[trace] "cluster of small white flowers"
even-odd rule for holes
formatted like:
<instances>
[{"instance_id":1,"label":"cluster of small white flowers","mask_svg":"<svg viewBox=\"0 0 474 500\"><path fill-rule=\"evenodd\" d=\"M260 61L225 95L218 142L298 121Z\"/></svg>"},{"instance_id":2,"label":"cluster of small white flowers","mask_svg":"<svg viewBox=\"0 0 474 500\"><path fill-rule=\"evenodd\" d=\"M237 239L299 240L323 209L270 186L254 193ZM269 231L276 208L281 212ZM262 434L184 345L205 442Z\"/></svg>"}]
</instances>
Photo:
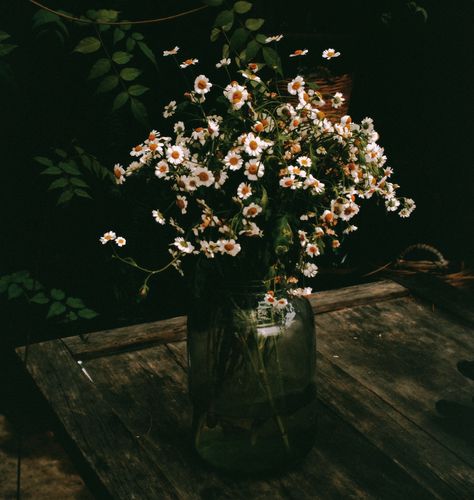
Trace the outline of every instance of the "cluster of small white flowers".
<instances>
[{"instance_id":1,"label":"cluster of small white flowers","mask_svg":"<svg viewBox=\"0 0 474 500\"><path fill-rule=\"evenodd\" d=\"M255 75L261 66L251 62L241 73L248 85L233 80L222 90L231 118L225 119L219 115L210 115L194 120L192 128L179 120L173 125L175 138L163 136L153 129L146 140L131 150L132 162L125 168L118 164L113 167L116 183L123 184L127 177L141 171L154 173L159 184L167 183L166 193L175 198L151 212L158 225L173 227L177 234L170 246L174 266L180 271L181 256L200 255L210 259L217 256L234 257L245 254L250 238L268 245L274 236L276 214L287 211L293 215L290 233L298 236L280 245L281 250L293 245L300 251L296 271L303 278L313 278L318 274L317 257L327 248L338 249L342 237L357 230L353 222L360 209L360 201L376 195L382 198L388 212L399 211L400 217L408 217L416 207L414 201L408 198L398 198L396 194L398 186L390 181L393 170L385 165L387 160L371 119L366 118L356 125L348 114L333 124L320 109L324 102L319 93L307 88L303 76L297 76L288 83L287 92L298 99L294 106L268 90L260 78ZM216 90L207 75L201 74L195 78L192 89L187 95L189 106L197 105L201 114L206 96ZM285 298L277 299L270 291L265 297L266 302L278 308L286 307ZM101 239L102 244L112 240L119 246L126 244L124 239L109 231ZM164 108L163 117L170 118L179 109L175 100ZM332 97L332 107L339 108L346 99L338 92ZM332 59L341 55L333 49L323 51L323 58ZM182 69L197 64L197 59L188 59L181 63ZM307 295L311 290L306 288L294 288L294 295ZM263 96L272 106L257 106L256 99ZM289 57L305 56L307 49L295 50ZM230 59L224 58L216 64L219 69L230 64ZM267 43L280 41L281 35L266 38ZM179 47L164 52L165 56L177 54Z\"/></svg>"}]
</instances>

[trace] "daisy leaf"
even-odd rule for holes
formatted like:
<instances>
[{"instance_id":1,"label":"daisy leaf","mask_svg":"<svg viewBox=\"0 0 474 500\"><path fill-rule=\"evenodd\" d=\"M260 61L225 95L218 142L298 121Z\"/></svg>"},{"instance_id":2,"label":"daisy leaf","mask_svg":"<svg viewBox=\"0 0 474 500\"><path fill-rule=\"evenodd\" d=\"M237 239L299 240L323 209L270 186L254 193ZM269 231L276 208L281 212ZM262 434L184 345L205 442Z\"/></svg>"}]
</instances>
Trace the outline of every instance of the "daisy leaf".
<instances>
[{"instance_id":1,"label":"daisy leaf","mask_svg":"<svg viewBox=\"0 0 474 500\"><path fill-rule=\"evenodd\" d=\"M249 11L252 7L252 3L245 1L237 1L234 5L233 7L235 12L239 14L243 14Z\"/></svg>"},{"instance_id":2,"label":"daisy leaf","mask_svg":"<svg viewBox=\"0 0 474 500\"><path fill-rule=\"evenodd\" d=\"M48 311L47 318L48 319L52 317L58 316L65 312L67 307L63 304L59 302L53 302L50 307Z\"/></svg>"},{"instance_id":3,"label":"daisy leaf","mask_svg":"<svg viewBox=\"0 0 474 500\"><path fill-rule=\"evenodd\" d=\"M132 59L133 55L123 51L117 51L119 52L114 52L112 56L112 60L117 64L121 65L127 63Z\"/></svg>"},{"instance_id":4,"label":"daisy leaf","mask_svg":"<svg viewBox=\"0 0 474 500\"><path fill-rule=\"evenodd\" d=\"M89 74L88 79L92 79L97 78L104 75L109 72L111 68L111 64L110 60L105 58L100 58L102 59L97 60L92 67Z\"/></svg>"},{"instance_id":5,"label":"daisy leaf","mask_svg":"<svg viewBox=\"0 0 474 500\"><path fill-rule=\"evenodd\" d=\"M125 68L121 70L120 75L121 78L126 81L131 81L135 79L141 74L141 70L137 68L129 67L131 68Z\"/></svg>"},{"instance_id":6,"label":"daisy leaf","mask_svg":"<svg viewBox=\"0 0 474 500\"><path fill-rule=\"evenodd\" d=\"M114 29L113 38L113 43L114 45L120 41L125 37L125 35L124 31L117 27Z\"/></svg>"},{"instance_id":7,"label":"daisy leaf","mask_svg":"<svg viewBox=\"0 0 474 500\"><path fill-rule=\"evenodd\" d=\"M252 31L256 31L262 27L265 21L265 20L261 18L250 18L245 21L245 27Z\"/></svg>"},{"instance_id":8,"label":"daisy leaf","mask_svg":"<svg viewBox=\"0 0 474 500\"><path fill-rule=\"evenodd\" d=\"M119 82L119 78L115 75L109 75L102 79L98 87L97 88L96 93L104 93L112 90L117 86Z\"/></svg>"},{"instance_id":9,"label":"daisy leaf","mask_svg":"<svg viewBox=\"0 0 474 500\"><path fill-rule=\"evenodd\" d=\"M98 38L94 37L86 37L79 42L75 47L74 52L78 52L83 54L87 54L95 52L100 48L101 44Z\"/></svg>"},{"instance_id":10,"label":"daisy leaf","mask_svg":"<svg viewBox=\"0 0 474 500\"><path fill-rule=\"evenodd\" d=\"M157 64L155 56L151 49L148 46L145 42L139 41L138 46L144 55L156 66Z\"/></svg>"},{"instance_id":11,"label":"daisy leaf","mask_svg":"<svg viewBox=\"0 0 474 500\"><path fill-rule=\"evenodd\" d=\"M112 110L115 111L122 107L124 105L125 105L129 98L129 94L126 92L121 92L115 97L113 105Z\"/></svg>"},{"instance_id":12,"label":"daisy leaf","mask_svg":"<svg viewBox=\"0 0 474 500\"><path fill-rule=\"evenodd\" d=\"M222 27L227 26L232 23L233 23L234 18L234 14L232 10L226 10L222 11L218 14L214 23L214 27Z\"/></svg>"},{"instance_id":13,"label":"daisy leaf","mask_svg":"<svg viewBox=\"0 0 474 500\"><path fill-rule=\"evenodd\" d=\"M131 85L128 89L128 93L133 96L139 96L143 94L149 90L149 88L145 86L137 84L133 84L135 85Z\"/></svg>"}]
</instances>

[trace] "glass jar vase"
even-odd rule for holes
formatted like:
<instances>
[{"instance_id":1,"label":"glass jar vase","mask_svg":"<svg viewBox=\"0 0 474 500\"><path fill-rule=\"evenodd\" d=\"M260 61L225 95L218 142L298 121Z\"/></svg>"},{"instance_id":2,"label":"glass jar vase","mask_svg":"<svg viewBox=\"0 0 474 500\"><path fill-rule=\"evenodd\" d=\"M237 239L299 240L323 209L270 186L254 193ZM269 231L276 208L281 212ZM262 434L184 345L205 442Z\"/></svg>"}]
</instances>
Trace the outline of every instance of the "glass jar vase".
<instances>
[{"instance_id":1,"label":"glass jar vase","mask_svg":"<svg viewBox=\"0 0 474 500\"><path fill-rule=\"evenodd\" d=\"M313 446L316 430L315 358L316 354L314 317L311 305L306 298L294 296L282 290L268 293L261 284L247 283L218 288L193 299L188 317L188 338L189 392L193 407L193 432L195 448L200 456L215 467L234 472L255 473L282 467L303 457Z\"/></svg>"}]
</instances>

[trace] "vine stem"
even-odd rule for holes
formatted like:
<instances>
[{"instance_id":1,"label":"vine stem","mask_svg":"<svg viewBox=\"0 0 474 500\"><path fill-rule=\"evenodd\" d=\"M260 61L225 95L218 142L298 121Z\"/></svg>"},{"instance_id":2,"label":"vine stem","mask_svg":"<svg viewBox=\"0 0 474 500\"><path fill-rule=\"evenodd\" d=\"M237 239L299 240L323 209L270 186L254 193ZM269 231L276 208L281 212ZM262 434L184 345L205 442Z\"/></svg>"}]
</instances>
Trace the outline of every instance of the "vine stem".
<instances>
[{"instance_id":1,"label":"vine stem","mask_svg":"<svg viewBox=\"0 0 474 500\"><path fill-rule=\"evenodd\" d=\"M53 9L43 4L36 0L28 0L33 4L43 10L47 11L67 20L86 24L105 25L113 25L117 26L124 25L129 25L152 24L167 21L188 15L205 9L209 7L208 5L201 6L193 9L169 16L158 18L133 21L96 21L88 19L76 17Z\"/></svg>"}]
</instances>

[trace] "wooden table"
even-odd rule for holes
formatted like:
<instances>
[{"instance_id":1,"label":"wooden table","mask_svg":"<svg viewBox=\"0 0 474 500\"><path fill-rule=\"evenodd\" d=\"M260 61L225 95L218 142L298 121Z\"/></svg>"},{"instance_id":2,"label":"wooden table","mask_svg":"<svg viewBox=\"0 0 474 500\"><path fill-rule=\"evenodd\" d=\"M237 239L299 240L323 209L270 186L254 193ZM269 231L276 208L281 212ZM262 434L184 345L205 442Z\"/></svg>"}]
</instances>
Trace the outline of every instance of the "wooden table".
<instances>
[{"instance_id":1,"label":"wooden table","mask_svg":"<svg viewBox=\"0 0 474 500\"><path fill-rule=\"evenodd\" d=\"M27 369L54 412L86 471L86 480L96 489L98 497L108 496L115 499L234 499L423 498L474 499L474 435L438 415L434 404L441 398L469 402L474 394L474 384L456 371L458 360L474 358L473 339L474 309L452 289L441 293L428 282L407 287L388 280L337 290L317 293L310 298L316 314L318 353L318 396L320 403L319 436L317 444L304 462L283 474L249 479L222 476L202 464L193 453L190 436L191 410L187 395L186 368L185 317L89 334L86 341L76 337L30 345Z\"/></svg>"}]
</instances>

